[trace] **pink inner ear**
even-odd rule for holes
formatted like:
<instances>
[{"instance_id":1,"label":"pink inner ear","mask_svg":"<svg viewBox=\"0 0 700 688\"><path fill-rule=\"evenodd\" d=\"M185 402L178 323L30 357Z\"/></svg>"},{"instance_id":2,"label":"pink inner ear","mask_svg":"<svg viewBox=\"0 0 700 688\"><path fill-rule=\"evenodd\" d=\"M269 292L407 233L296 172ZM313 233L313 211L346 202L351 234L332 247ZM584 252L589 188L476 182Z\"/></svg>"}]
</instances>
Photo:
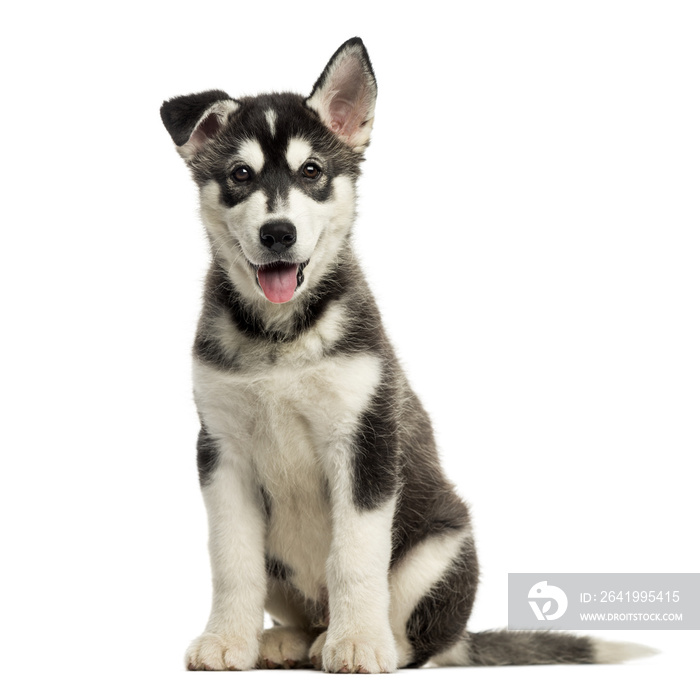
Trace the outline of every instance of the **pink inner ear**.
<instances>
[{"instance_id":1,"label":"pink inner ear","mask_svg":"<svg viewBox=\"0 0 700 688\"><path fill-rule=\"evenodd\" d=\"M212 112L211 114L204 119L192 134L188 141L198 148L217 133L221 127L221 123L217 114Z\"/></svg>"},{"instance_id":2,"label":"pink inner ear","mask_svg":"<svg viewBox=\"0 0 700 688\"><path fill-rule=\"evenodd\" d=\"M361 62L357 59L349 58L337 68L336 72L332 76L329 92L330 98L327 105L328 113L328 126L337 134L351 138L359 129L363 123L368 118L371 105L371 97Z\"/></svg>"},{"instance_id":3,"label":"pink inner ear","mask_svg":"<svg viewBox=\"0 0 700 688\"><path fill-rule=\"evenodd\" d=\"M348 134L352 131L354 123L354 118L352 117L353 109L353 105L346 101L338 99L331 102L329 110L330 122L330 126L331 130L338 134Z\"/></svg>"}]
</instances>

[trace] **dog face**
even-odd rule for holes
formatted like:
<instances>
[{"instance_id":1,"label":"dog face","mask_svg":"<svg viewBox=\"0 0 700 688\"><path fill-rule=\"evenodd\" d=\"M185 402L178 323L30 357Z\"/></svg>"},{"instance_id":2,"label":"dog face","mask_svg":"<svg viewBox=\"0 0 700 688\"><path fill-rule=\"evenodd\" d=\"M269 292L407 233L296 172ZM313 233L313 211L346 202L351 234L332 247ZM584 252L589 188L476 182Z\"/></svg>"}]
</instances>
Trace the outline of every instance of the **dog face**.
<instances>
[{"instance_id":1,"label":"dog face","mask_svg":"<svg viewBox=\"0 0 700 688\"><path fill-rule=\"evenodd\" d=\"M350 40L331 58L308 99L294 94L271 94L235 100L218 90L179 98L164 103L161 113L164 122L200 189L201 212L215 259L226 270L240 294L250 302L289 303L321 279L350 233L355 211L355 185L364 148L368 145L377 91L372 69L362 42Z\"/></svg>"}]
</instances>

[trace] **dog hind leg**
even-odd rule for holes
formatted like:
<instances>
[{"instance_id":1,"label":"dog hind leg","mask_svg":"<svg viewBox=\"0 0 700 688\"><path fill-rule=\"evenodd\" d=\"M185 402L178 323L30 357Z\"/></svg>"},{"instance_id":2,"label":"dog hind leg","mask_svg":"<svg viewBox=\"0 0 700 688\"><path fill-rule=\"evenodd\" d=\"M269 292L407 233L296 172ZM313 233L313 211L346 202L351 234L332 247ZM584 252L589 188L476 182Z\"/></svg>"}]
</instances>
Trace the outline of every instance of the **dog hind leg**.
<instances>
[{"instance_id":1,"label":"dog hind leg","mask_svg":"<svg viewBox=\"0 0 700 688\"><path fill-rule=\"evenodd\" d=\"M430 537L412 548L393 568L390 575L391 603L391 626L396 640L399 657L399 667L417 667L423 665L434 655L450 647L462 637L473 605L478 577L478 565L470 527Z\"/></svg>"}]
</instances>

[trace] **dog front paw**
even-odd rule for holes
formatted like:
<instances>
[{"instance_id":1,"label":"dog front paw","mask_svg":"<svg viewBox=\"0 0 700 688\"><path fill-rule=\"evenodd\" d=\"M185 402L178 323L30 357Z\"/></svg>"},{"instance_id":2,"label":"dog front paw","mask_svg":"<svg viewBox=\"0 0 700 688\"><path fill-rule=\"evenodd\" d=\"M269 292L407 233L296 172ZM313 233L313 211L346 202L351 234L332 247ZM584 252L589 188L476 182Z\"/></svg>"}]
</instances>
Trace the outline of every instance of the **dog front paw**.
<instances>
[{"instance_id":1,"label":"dog front paw","mask_svg":"<svg viewBox=\"0 0 700 688\"><path fill-rule=\"evenodd\" d=\"M323 631L316 639L311 646L309 650L310 661L315 668L319 670L323 670L323 664L322 655L327 636L327 631Z\"/></svg>"},{"instance_id":2,"label":"dog front paw","mask_svg":"<svg viewBox=\"0 0 700 688\"><path fill-rule=\"evenodd\" d=\"M257 637L231 636L206 632L192 642L186 653L186 664L188 671L202 671L246 670L254 668L258 659L259 643Z\"/></svg>"},{"instance_id":3,"label":"dog front paw","mask_svg":"<svg viewBox=\"0 0 700 688\"><path fill-rule=\"evenodd\" d=\"M264 630L260 646L260 654L259 667L271 669L283 667L288 668L299 668L309 666L309 649L313 641L312 635L300 629L296 628L278 626Z\"/></svg>"},{"instance_id":4,"label":"dog front paw","mask_svg":"<svg viewBox=\"0 0 700 688\"><path fill-rule=\"evenodd\" d=\"M390 673L397 670L397 652L393 636L386 638L356 637L347 637L336 639L326 638L322 651L323 670L334 673Z\"/></svg>"}]
</instances>

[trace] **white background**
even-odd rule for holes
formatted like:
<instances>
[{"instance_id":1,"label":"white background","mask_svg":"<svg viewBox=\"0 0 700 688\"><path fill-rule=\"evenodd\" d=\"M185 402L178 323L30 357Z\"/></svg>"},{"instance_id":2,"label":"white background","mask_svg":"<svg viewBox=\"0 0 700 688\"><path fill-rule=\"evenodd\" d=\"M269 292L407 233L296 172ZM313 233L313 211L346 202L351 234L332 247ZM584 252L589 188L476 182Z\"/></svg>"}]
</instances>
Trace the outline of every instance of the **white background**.
<instances>
[{"instance_id":1,"label":"white background","mask_svg":"<svg viewBox=\"0 0 700 688\"><path fill-rule=\"evenodd\" d=\"M275 89L307 93L334 50L351 35L364 38L380 84L375 128L362 179L356 244L407 372L432 416L447 471L472 505L483 579L470 627L475 630L506 625L508 571L689 572L700 570L696 465L700 456L700 166L700 14L697 3L662 2L296 3L193 2L29 3L3 10L2 180L0 282L2 305L1 566L0 653L4 685L54 684L64 678L76 685L182 685L206 681L289 684L346 680L305 672L262 672L213 678L183 672L183 650L205 623L210 598L205 519L193 455L198 424L190 390L190 353L208 251L196 211L196 190L158 117L163 98L218 87L234 96ZM628 632L600 635L657 646L664 654L627 666L427 670L371 679L400 685L434 679L493 686L530 679L544 685L688 683L700 632Z\"/></svg>"}]
</instances>

